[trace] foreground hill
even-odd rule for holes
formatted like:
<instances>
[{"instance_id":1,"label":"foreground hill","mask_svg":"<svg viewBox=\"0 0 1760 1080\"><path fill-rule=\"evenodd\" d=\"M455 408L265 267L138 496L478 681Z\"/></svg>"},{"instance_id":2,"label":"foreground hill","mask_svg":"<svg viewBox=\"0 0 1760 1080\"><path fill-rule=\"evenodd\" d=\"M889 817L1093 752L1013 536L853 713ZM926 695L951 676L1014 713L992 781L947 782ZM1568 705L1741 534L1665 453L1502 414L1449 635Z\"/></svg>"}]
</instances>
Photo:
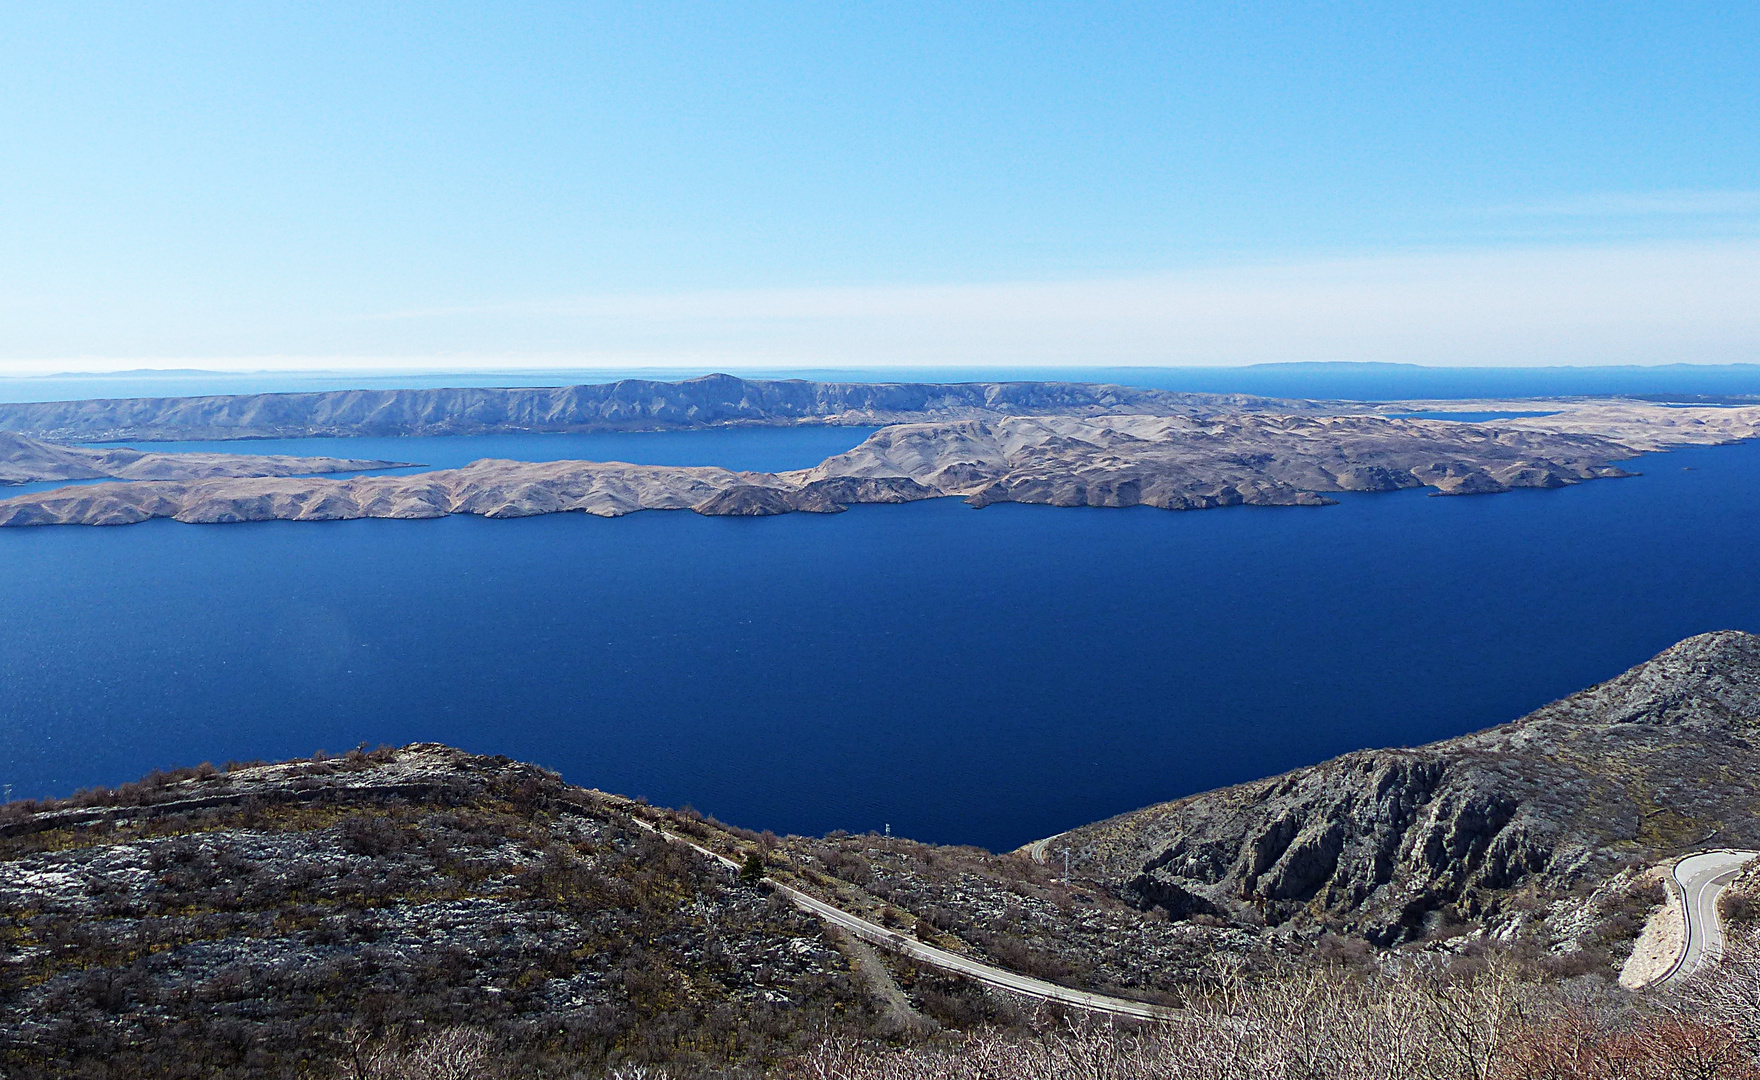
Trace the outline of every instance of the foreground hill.
<instances>
[{"instance_id":1,"label":"foreground hill","mask_svg":"<svg viewBox=\"0 0 1760 1080\"><path fill-rule=\"evenodd\" d=\"M1056 858L1064 849L1136 904L1181 918L1202 915L1302 932L1326 929L1390 945L1467 923L1508 938L1547 915L1543 901L1613 878L1622 870L1708 846L1760 848L1760 636L1728 630L1687 639L1619 676L1501 727L1413 749L1366 750L1291 773L1144 809L1055 837L1044 846Z\"/></svg>"},{"instance_id":2,"label":"foreground hill","mask_svg":"<svg viewBox=\"0 0 1760 1080\"><path fill-rule=\"evenodd\" d=\"M471 1053L496 1063L468 1076L590 1075L618 1063L664 1063L672 1075L758 1076L820 1054L827 1040L931 1041L1000 1024L1026 1036L1036 1007L843 936L790 904L782 884L883 928L969 961L1112 996L1179 1006L1168 1046L1207 1045L1227 1032L1332 1001L1396 1011L1482 993L1495 1039L1565 1001L1635 1008L1613 979L1661 895L1657 861L1707 845L1760 846L1754 729L1760 724L1760 637L1728 631L1691 638L1621 676L1498 728L1416 749L1365 751L1279 777L1141 810L1005 855L878 836L772 837L568 784L542 768L427 744L303 761L189 769L52 803L19 802L0 807L0 1074L7 1077L438 1076L434 1070L368 1071L362 1055ZM1406 1061L1372 1041L1352 1050L1368 1061ZM1066 881L1052 868L1068 848L1077 872ZM1437 1029L1423 1046L1447 1046L1457 1033ZM768 874L732 872L707 853Z\"/></svg>"},{"instance_id":3,"label":"foreground hill","mask_svg":"<svg viewBox=\"0 0 1760 1080\"><path fill-rule=\"evenodd\" d=\"M644 807L566 785L542 769L426 745L341 758L164 775L46 808L14 803L0 817L0 1074L9 1078L91 1076L328 1075L359 1033L412 1024L465 1023L499 1030L534 1060L562 1053L583 1062L629 1057L703 1063L766 1058L798 1045L814 1027L861 1033L878 1017L848 960L817 922L637 824Z\"/></svg>"}]
</instances>

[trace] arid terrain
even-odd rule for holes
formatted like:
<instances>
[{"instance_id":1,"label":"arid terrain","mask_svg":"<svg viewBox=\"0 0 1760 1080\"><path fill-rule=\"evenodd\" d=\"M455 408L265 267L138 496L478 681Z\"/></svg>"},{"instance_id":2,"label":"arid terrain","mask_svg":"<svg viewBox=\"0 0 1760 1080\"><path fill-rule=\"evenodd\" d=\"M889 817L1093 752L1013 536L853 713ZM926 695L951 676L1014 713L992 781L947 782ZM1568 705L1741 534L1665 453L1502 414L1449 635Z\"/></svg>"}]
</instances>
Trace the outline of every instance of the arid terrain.
<instances>
[{"instance_id":1,"label":"arid terrain","mask_svg":"<svg viewBox=\"0 0 1760 1080\"><path fill-rule=\"evenodd\" d=\"M125 482L33 493L0 502L0 526L131 523L162 517L191 523L368 518L430 518L462 513L501 518L568 512L614 517L640 510L689 510L715 516L765 516L799 511L836 512L850 505L958 496L977 508L1002 502L1189 510L1241 506L1323 506L1339 493L1429 488L1442 495L1487 494L1625 476L1619 462L1672 447L1738 441L1760 434L1760 408L1674 407L1632 402L1565 402L1549 415L1476 423L1379 415L1364 406L1166 393L1076 384L990 384L874 386L697 380L687 384L646 384L656 395L641 416L677 425L893 422L856 447L807 470L777 473L603 462L480 461L459 469L343 479L301 475L374 463L276 461L253 472L228 461L195 463L180 471L160 459L177 455L137 455ZM188 433L194 416L231 418L233 433L285 433L287 413L316 410L330 418L311 430L353 432L447 430L432 410L450 406L482 430L509 430L512 396L490 410L432 391L380 400L385 415L347 396L269 395L249 408L230 398L91 403L91 431L109 432L127 416L132 431ZM0 422L68 436L85 411L30 407L0 412ZM599 386L601 411L581 425L635 423L618 394ZM531 431L573 430L551 412L532 418ZM717 388L732 389L715 406L679 403ZM421 402L420 423L404 414ZM75 457L95 452L66 446Z\"/></svg>"},{"instance_id":2,"label":"arid terrain","mask_svg":"<svg viewBox=\"0 0 1760 1080\"><path fill-rule=\"evenodd\" d=\"M927 383L835 383L798 380L748 380L724 374L673 382L634 380L566 387L363 390L200 397L113 399L0 405L0 428L45 439L69 441L210 440L280 437L672 430L731 425L872 424L1017 415L1099 415L1111 413L1190 415L1272 407L1286 411L1305 408L1305 403L1233 394L1190 394L1112 385L1055 382Z\"/></svg>"},{"instance_id":3,"label":"arid terrain","mask_svg":"<svg viewBox=\"0 0 1760 1080\"><path fill-rule=\"evenodd\" d=\"M307 476L317 474L367 471L397 467L407 463L322 457L176 452L145 452L128 448L98 448L50 443L0 431L0 490L10 485L68 480L116 479L134 481L185 481L218 478Z\"/></svg>"}]
</instances>

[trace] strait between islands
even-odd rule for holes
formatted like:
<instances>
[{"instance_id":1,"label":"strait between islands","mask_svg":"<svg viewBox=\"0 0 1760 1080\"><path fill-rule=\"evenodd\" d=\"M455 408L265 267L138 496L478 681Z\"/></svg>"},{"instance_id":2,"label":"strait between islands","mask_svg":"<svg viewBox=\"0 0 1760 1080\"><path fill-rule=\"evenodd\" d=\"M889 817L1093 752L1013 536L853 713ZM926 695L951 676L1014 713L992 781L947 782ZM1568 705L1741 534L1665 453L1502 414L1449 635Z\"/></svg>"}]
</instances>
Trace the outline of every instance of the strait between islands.
<instances>
[{"instance_id":1,"label":"strait between islands","mask_svg":"<svg viewBox=\"0 0 1760 1080\"><path fill-rule=\"evenodd\" d=\"M1447 496L1560 486L1627 474L1614 463L1673 446L1728 443L1760 435L1760 407L1670 407L1625 401L1556 401L1554 413L1479 423L1388 416L1359 405L1171 394L1069 384L974 384L958 387L867 387L889 408L850 408L858 384L789 384L791 397L762 382L695 380L679 384L641 384L703 399L705 381L723 398L744 394L735 404L681 403L656 390L637 416L614 394L600 394L602 416L570 419L566 430L902 420L811 469L774 473L606 462L479 461L463 468L390 476L324 477L312 474L382 470L392 462L92 450L0 434L0 483L113 476L129 481L59 489L0 500L0 526L133 523L160 517L201 524L269 520L412 519L468 514L502 518L577 511L611 518L643 509L686 509L720 517L839 511L849 505L960 496L976 507L998 503L1199 509L1240 505L1323 506L1333 493L1429 488ZM108 408L91 414L65 404L0 419L65 437L120 429L115 412L139 418L144 410ZM351 395L290 395L326 419L300 428L285 402L262 405L274 424L225 428L235 437L333 427ZM156 415L182 418L159 437L180 437L240 410L168 400ZM412 418L375 424L354 417L355 433L445 429L441 418L405 403ZM558 430L542 424L515 426L498 414L480 422L497 430Z\"/></svg>"}]
</instances>

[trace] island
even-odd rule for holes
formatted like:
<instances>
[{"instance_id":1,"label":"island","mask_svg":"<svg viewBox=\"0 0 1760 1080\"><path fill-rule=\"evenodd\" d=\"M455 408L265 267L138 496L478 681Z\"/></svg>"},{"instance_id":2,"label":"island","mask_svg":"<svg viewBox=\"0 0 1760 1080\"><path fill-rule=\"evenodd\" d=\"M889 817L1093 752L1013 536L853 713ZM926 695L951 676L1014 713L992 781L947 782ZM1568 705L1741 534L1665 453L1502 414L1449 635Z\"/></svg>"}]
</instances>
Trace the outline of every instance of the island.
<instances>
[{"instance_id":1,"label":"island","mask_svg":"<svg viewBox=\"0 0 1760 1080\"><path fill-rule=\"evenodd\" d=\"M102 479L182 481L216 478L283 477L369 471L413 466L402 462L274 455L145 452L129 448L98 448L50 443L0 431L0 486L12 486L30 483Z\"/></svg>"},{"instance_id":2,"label":"island","mask_svg":"<svg viewBox=\"0 0 1760 1080\"><path fill-rule=\"evenodd\" d=\"M738 425L788 426L802 424L869 425L1016 415L1204 415L1247 410L1310 411L1315 403L1232 394L1194 394L1106 384L1037 381L953 383L858 383L747 379L719 374L673 382L632 379L566 387L365 390L0 404L0 429L45 439L80 442L262 438L497 434L675 430ZM1351 403L1334 403L1337 408L1361 408Z\"/></svg>"},{"instance_id":3,"label":"island","mask_svg":"<svg viewBox=\"0 0 1760 1080\"><path fill-rule=\"evenodd\" d=\"M193 523L371 518L418 519L465 513L500 519L573 511L611 518L640 510L690 510L714 516L768 516L796 511L834 513L850 505L960 496L975 507L1011 502L1060 506L1151 507L1186 510L1239 506L1321 506L1337 493L1429 488L1446 495L1485 494L1628 475L1615 463L1672 446L1731 442L1760 435L1760 408L1669 407L1642 402L1561 403L1551 414L1477 423L1353 412L1195 409L1176 414L1096 413L994 417L891 425L812 469L775 473L604 462L479 461L463 468L390 476L324 477L300 474L375 468L389 463L263 458L193 462L181 469L134 450L126 469L169 476L32 493L0 501L0 526L133 523L161 517ZM97 454L69 446L68 454Z\"/></svg>"}]
</instances>

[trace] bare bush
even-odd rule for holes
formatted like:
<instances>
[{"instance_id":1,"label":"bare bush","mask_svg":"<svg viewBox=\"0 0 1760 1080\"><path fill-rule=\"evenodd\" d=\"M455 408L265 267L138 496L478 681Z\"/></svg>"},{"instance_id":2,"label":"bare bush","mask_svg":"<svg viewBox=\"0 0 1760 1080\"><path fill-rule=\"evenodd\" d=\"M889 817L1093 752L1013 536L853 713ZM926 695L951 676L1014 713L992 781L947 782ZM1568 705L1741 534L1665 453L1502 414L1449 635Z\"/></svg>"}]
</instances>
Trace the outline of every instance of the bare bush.
<instances>
[{"instance_id":1,"label":"bare bush","mask_svg":"<svg viewBox=\"0 0 1760 1080\"><path fill-rule=\"evenodd\" d=\"M1646 1002L1597 995L1591 988L1524 980L1508 959L1448 965L1440 961L1401 964L1366 974L1354 969L1286 969L1267 979L1225 975L1211 992L1190 999L1168 1021L1145 1025L1073 1024L1032 1035L992 1031L971 1033L937 1045L900 1050L846 1041L823 1044L783 1073L792 1080L1638 1080L1760 1080L1760 941L1734 941L1722 964L1699 975L1677 995Z\"/></svg>"},{"instance_id":2,"label":"bare bush","mask_svg":"<svg viewBox=\"0 0 1760 1080\"><path fill-rule=\"evenodd\" d=\"M397 1046L384 1042L361 1042L352 1048L345 1076L352 1080L484 1080L496 1074L491 1061L491 1038L487 1032L475 1028L451 1027L429 1033L405 1045Z\"/></svg>"},{"instance_id":3,"label":"bare bush","mask_svg":"<svg viewBox=\"0 0 1760 1080\"><path fill-rule=\"evenodd\" d=\"M1497 1080L1755 1080L1760 1074L1741 1032L1727 1025L1706 1023L1675 1016L1648 1016L1627 1027L1610 1027L1584 1012L1574 1010L1548 1023L1529 1027L1509 1043L1496 1071Z\"/></svg>"},{"instance_id":4,"label":"bare bush","mask_svg":"<svg viewBox=\"0 0 1760 1080\"><path fill-rule=\"evenodd\" d=\"M1256 1080L1308 1080L1325 1076L1361 1080L1487 1080L1519 1024L1520 1006L1529 988L1502 965L1465 971L1419 968L1398 976L1355 977L1338 970L1289 971L1267 982L1226 975L1213 992L1192 1000L1169 1021L1147 1025L1075 1024L1032 1039L980 1033L944 1046L895 1053L845 1042L823 1044L795 1068L795 1075L810 1080Z\"/></svg>"},{"instance_id":5,"label":"bare bush","mask_svg":"<svg viewBox=\"0 0 1760 1080\"><path fill-rule=\"evenodd\" d=\"M1736 1032L1749 1048L1760 1054L1760 935L1742 934L1727 938L1723 959L1719 964L1701 969L1681 990L1674 1005L1679 1016L1702 1023L1724 1027Z\"/></svg>"}]
</instances>

